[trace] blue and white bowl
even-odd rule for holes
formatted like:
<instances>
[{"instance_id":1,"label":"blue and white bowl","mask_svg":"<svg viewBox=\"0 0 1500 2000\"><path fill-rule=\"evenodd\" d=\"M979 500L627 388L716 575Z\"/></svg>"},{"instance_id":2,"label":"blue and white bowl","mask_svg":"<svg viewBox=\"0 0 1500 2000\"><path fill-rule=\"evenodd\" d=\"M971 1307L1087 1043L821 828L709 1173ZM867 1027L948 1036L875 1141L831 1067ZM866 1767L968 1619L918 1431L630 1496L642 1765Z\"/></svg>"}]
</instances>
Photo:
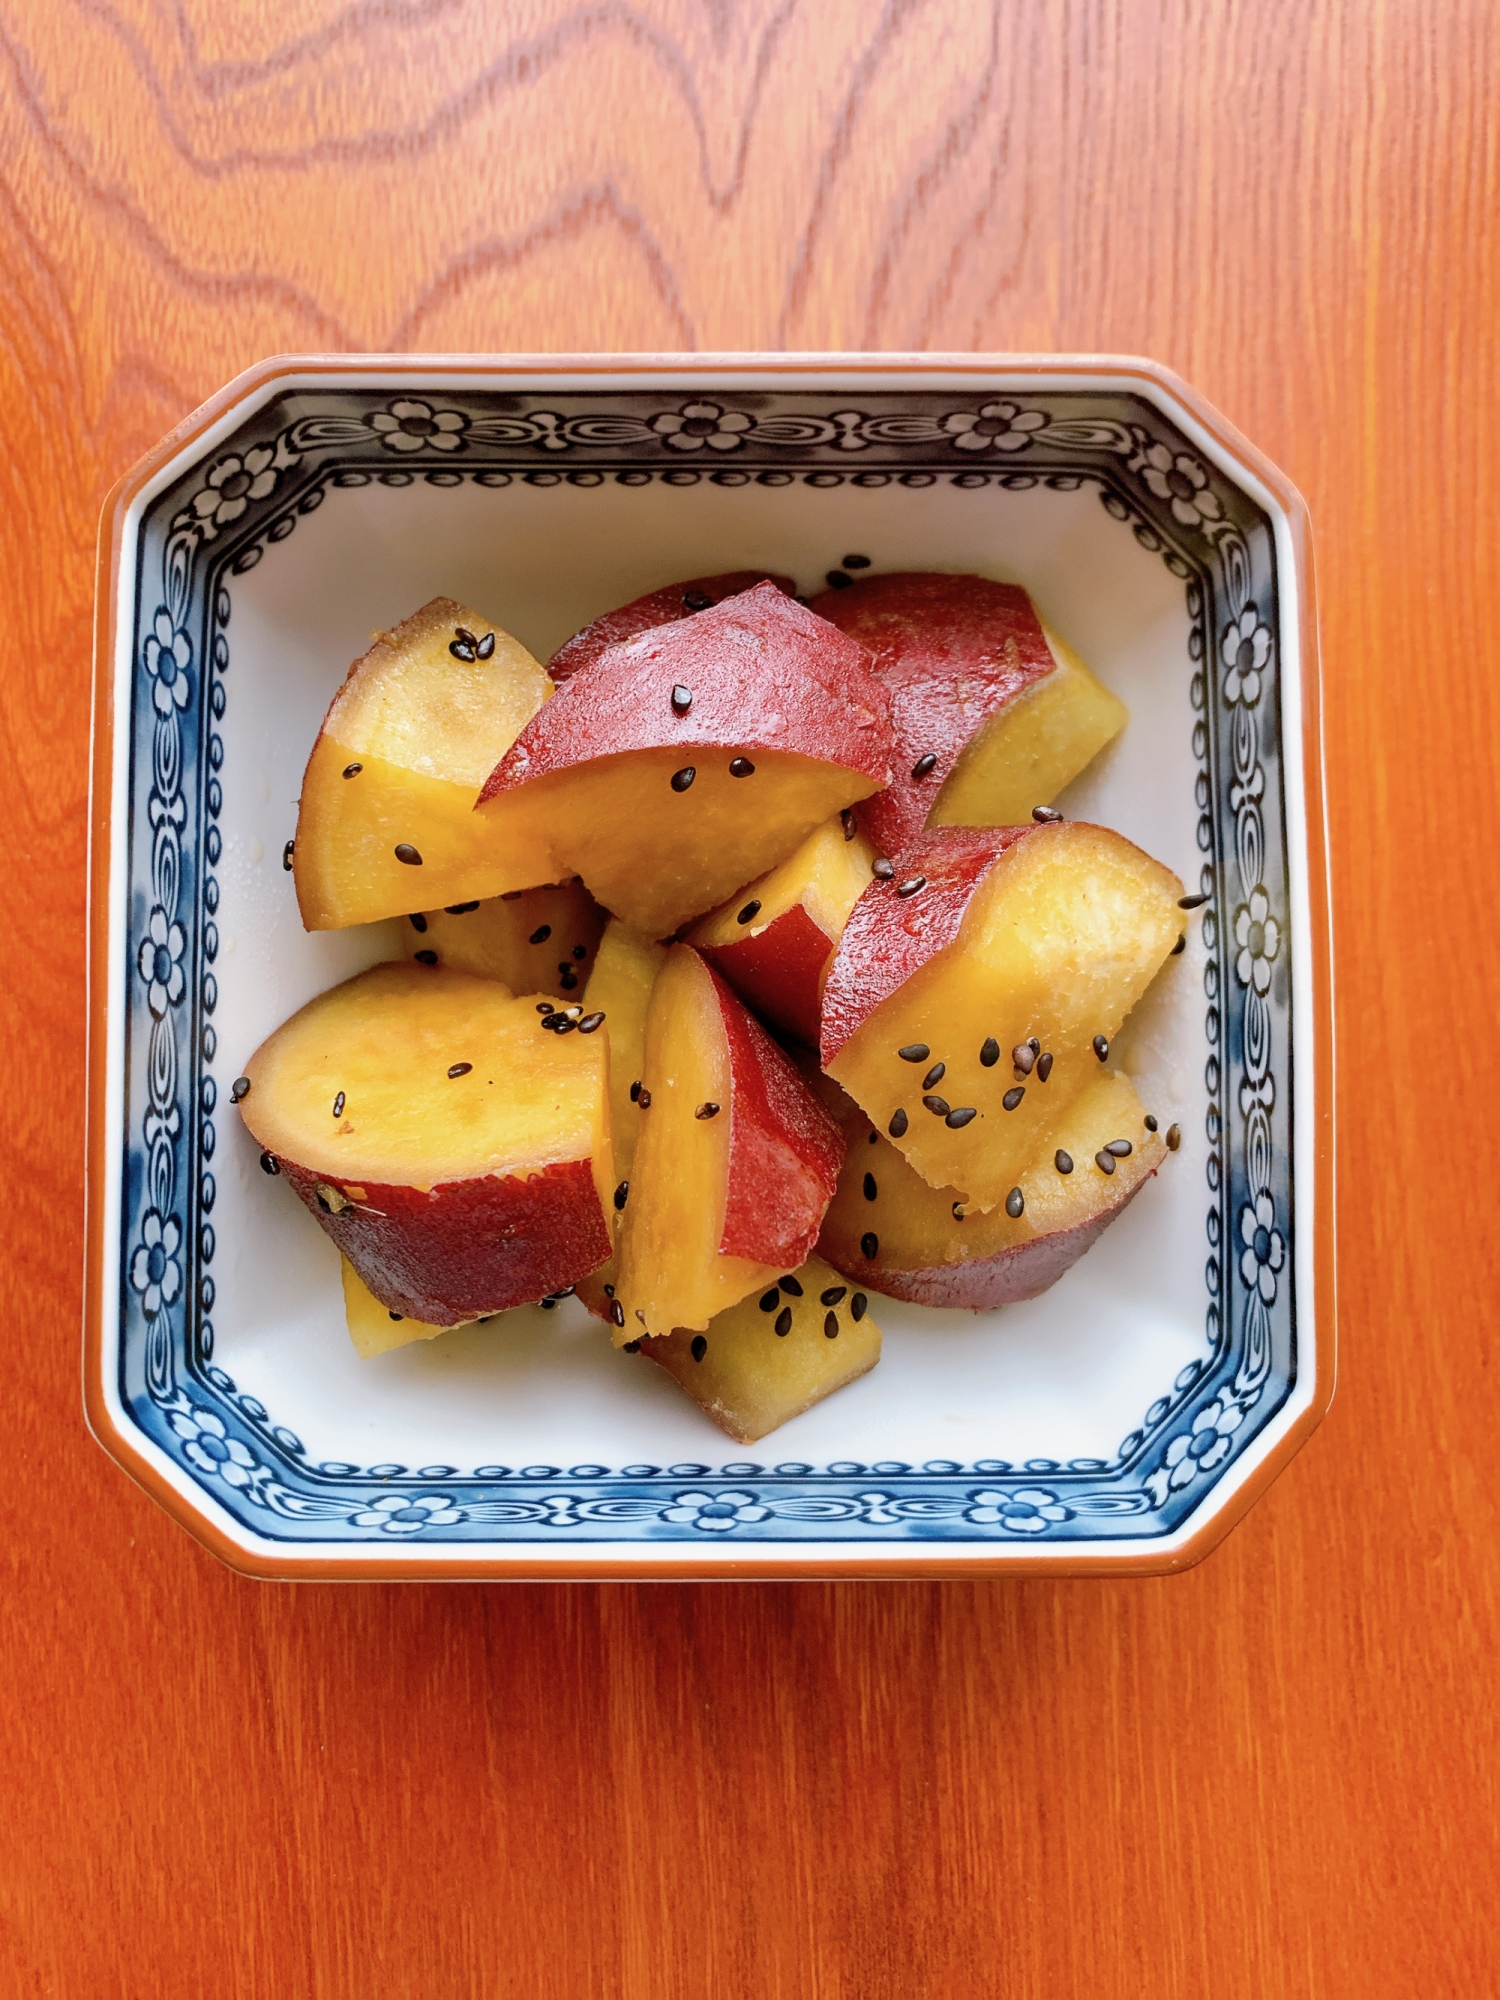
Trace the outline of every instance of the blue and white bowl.
<instances>
[{"instance_id":1,"label":"blue and white bowl","mask_svg":"<svg viewBox=\"0 0 1500 2000\"><path fill-rule=\"evenodd\" d=\"M104 518L96 679L86 1400L99 1441L226 1562L259 1575L819 1575L1172 1569L1211 1548L1315 1425L1333 1389L1331 1050L1316 653L1305 511L1292 488L1183 385L1144 362L1018 358L693 358L663 360L291 359L255 368L178 429L113 494ZM1119 1062L1183 1146L1100 1244L1042 1299L981 1316L876 1302L886 1344L878 1370L742 1454L660 1372L616 1351L578 1305L526 1310L361 1362L345 1334L337 1254L284 1187L263 1176L227 1091L260 1039L313 994L399 948L392 926L307 935L283 861L306 757L331 694L370 636L439 593L473 603L544 658L587 618L672 578L762 564L811 587L854 551L881 568L974 570L1017 582L1132 710L1126 733L1063 797L1068 812L1116 826L1210 898L1117 1044Z\"/></svg>"}]
</instances>

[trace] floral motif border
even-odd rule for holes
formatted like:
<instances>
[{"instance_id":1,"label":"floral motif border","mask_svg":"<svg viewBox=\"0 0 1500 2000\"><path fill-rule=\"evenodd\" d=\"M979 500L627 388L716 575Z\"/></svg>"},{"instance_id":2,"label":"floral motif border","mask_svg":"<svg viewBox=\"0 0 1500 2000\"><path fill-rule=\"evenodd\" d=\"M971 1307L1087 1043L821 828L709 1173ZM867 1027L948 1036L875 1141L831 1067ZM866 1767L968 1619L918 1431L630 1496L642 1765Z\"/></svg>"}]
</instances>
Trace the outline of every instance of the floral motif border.
<instances>
[{"instance_id":1,"label":"floral motif border","mask_svg":"<svg viewBox=\"0 0 1500 2000\"><path fill-rule=\"evenodd\" d=\"M467 1541L640 1538L1069 1540L1166 1535L1176 1529L1290 1393L1298 1365L1289 1255L1292 1189L1286 845L1278 698L1276 556L1268 518L1143 397L1075 390L961 399L952 392L870 392L855 409L819 392L575 392L549 395L349 389L281 393L150 507L139 534L133 714L128 1104L121 1284L121 1391L138 1424L242 1523L270 1539ZM333 491L371 483L697 483L719 483L1096 487L1103 505L1183 581L1192 628L1194 731L1204 912L1208 1193L1205 1281L1209 1359L1186 1366L1109 1460L876 1463L481 1467L311 1464L300 1440L213 1362L217 887L232 576L250 569Z\"/></svg>"}]
</instances>

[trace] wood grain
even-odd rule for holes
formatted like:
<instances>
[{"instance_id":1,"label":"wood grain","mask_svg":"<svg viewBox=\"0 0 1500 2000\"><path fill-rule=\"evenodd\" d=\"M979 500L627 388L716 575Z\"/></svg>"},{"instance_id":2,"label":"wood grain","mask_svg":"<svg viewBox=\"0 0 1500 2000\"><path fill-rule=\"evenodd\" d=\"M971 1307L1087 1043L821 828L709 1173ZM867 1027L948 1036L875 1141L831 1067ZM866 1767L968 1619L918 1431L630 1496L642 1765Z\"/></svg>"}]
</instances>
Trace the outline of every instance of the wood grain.
<instances>
[{"instance_id":1,"label":"wood grain","mask_svg":"<svg viewBox=\"0 0 1500 2000\"><path fill-rule=\"evenodd\" d=\"M0 0L0 620L0 782L9 805L0 1057L9 1085L0 1630L0 1991L22 1995L597 1995L887 2000L885 1996L1482 1994L1496 1989L1498 1551L1490 1118L1499 1090L1490 873L1496 838L1499 398L1490 345L1500 309L1500 129L1490 0L1005 0L350 0ZM223 1572L117 1473L83 1433L78 1390L84 862L91 558L99 501L120 470L221 381L261 354L297 348L568 349L852 346L1145 351L1181 370L1298 480L1314 511L1324 615L1341 1043L1342 1389L1323 1431L1203 1568L1164 1582L794 1586L265 1587Z\"/></svg>"}]
</instances>

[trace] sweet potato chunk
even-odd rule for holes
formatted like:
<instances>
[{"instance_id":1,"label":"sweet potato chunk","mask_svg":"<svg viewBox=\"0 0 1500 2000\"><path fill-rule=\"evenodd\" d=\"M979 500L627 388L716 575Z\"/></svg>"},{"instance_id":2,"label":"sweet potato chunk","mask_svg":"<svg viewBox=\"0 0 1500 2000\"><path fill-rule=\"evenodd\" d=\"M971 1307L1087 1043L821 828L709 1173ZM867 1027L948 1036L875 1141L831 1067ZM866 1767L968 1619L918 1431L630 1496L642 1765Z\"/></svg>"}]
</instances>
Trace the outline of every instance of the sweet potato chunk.
<instances>
[{"instance_id":1,"label":"sweet potato chunk","mask_svg":"<svg viewBox=\"0 0 1500 2000\"><path fill-rule=\"evenodd\" d=\"M875 1367L880 1357L881 1336L864 1295L817 1257L762 1292L720 1312L697 1335L684 1330L640 1342L640 1351L666 1369L716 1424L735 1440L751 1444Z\"/></svg>"},{"instance_id":2,"label":"sweet potato chunk","mask_svg":"<svg viewBox=\"0 0 1500 2000\"><path fill-rule=\"evenodd\" d=\"M410 914L402 928L408 955L419 962L501 980L515 992L551 994L566 1001L576 999L591 971L607 917L580 882L570 882Z\"/></svg>"},{"instance_id":3,"label":"sweet potato chunk","mask_svg":"<svg viewBox=\"0 0 1500 2000\"><path fill-rule=\"evenodd\" d=\"M651 936L665 936L788 856L815 826L885 783L889 775L887 696L868 670L865 650L767 583L715 607L614 648L566 683L526 728L486 781L477 818L489 822L497 843L550 840L567 865L614 914Z\"/></svg>"},{"instance_id":4,"label":"sweet potato chunk","mask_svg":"<svg viewBox=\"0 0 1500 2000\"><path fill-rule=\"evenodd\" d=\"M641 1124L628 1188L618 1195L625 1218L618 1254L617 1340L705 1328L714 1314L804 1261L836 1184L843 1146L835 1127L780 1049L694 951L675 945L653 989L647 1021L643 1085L635 1108Z\"/></svg>"},{"instance_id":5,"label":"sweet potato chunk","mask_svg":"<svg viewBox=\"0 0 1500 2000\"><path fill-rule=\"evenodd\" d=\"M868 646L892 697L894 777L890 788L860 805L859 819L882 852L897 856L928 826L939 824L1016 825L1054 797L1123 726L1128 713L1072 652L1045 630L1025 590L975 575L899 573L874 577L817 596L811 608Z\"/></svg>"},{"instance_id":6,"label":"sweet potato chunk","mask_svg":"<svg viewBox=\"0 0 1500 2000\"><path fill-rule=\"evenodd\" d=\"M960 1189L984 1212L1002 1203L1026 1166L1044 1150L1063 1112L1098 1071L1100 1056L1181 935L1178 878L1118 834L1077 822L994 830L931 829L905 856L895 880L874 883L854 908L824 989L823 1064L931 1186Z\"/></svg>"},{"instance_id":7,"label":"sweet potato chunk","mask_svg":"<svg viewBox=\"0 0 1500 2000\"><path fill-rule=\"evenodd\" d=\"M346 1320L351 1342L361 1359L368 1359L402 1346L435 1338L450 1328L419 1320L388 1308L371 1293L347 1258L341 1257L342 1283Z\"/></svg>"},{"instance_id":8,"label":"sweet potato chunk","mask_svg":"<svg viewBox=\"0 0 1500 2000\"><path fill-rule=\"evenodd\" d=\"M691 932L688 939L758 1014L810 1046L817 1045L823 980L853 906L870 882L874 851L848 813L817 828L783 864L739 891Z\"/></svg>"},{"instance_id":9,"label":"sweet potato chunk","mask_svg":"<svg viewBox=\"0 0 1500 2000\"><path fill-rule=\"evenodd\" d=\"M238 1106L270 1172L284 1177L384 1307L444 1327L560 1291L603 1263L611 1247L605 1219L611 1161L604 1043L590 1034L549 1032L533 998L515 999L497 982L407 962L377 966L310 1002L264 1043L245 1068L249 1087Z\"/></svg>"},{"instance_id":10,"label":"sweet potato chunk","mask_svg":"<svg viewBox=\"0 0 1500 2000\"><path fill-rule=\"evenodd\" d=\"M1085 1085L1050 1131L1044 1149L1018 1174L1019 1212L1012 1215L1004 1204L987 1213L970 1207L959 1189L930 1187L893 1144L856 1112L845 1128L850 1150L820 1236L818 1249L857 1282L903 1300L926 1305L988 1309L1039 1295L1078 1260L1164 1162L1167 1147L1159 1133L1149 1128L1136 1090L1124 1075L1107 1070Z\"/></svg>"},{"instance_id":11,"label":"sweet potato chunk","mask_svg":"<svg viewBox=\"0 0 1500 2000\"><path fill-rule=\"evenodd\" d=\"M579 631L556 651L547 665L550 678L558 685L595 661L607 649L657 627L699 613L762 583L769 583L790 596L796 591L793 579L762 570L744 570L685 580L653 591L599 617Z\"/></svg>"},{"instance_id":12,"label":"sweet potato chunk","mask_svg":"<svg viewBox=\"0 0 1500 2000\"><path fill-rule=\"evenodd\" d=\"M294 850L294 874L303 923L310 930L335 928L556 880L567 871L554 864L545 832L513 828L503 840L473 809L483 782L522 729L553 692L541 667L519 643L475 611L440 597L378 639L354 665L331 705L304 775Z\"/></svg>"}]
</instances>

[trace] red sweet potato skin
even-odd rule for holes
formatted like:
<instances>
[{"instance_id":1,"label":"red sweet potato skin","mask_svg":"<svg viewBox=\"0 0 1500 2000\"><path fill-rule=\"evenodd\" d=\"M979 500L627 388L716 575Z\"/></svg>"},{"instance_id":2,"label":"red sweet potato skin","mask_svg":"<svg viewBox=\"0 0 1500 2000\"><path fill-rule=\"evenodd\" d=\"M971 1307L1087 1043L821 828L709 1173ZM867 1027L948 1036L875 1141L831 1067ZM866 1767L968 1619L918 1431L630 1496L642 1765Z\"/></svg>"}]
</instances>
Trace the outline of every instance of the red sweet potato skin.
<instances>
[{"instance_id":1,"label":"red sweet potato skin","mask_svg":"<svg viewBox=\"0 0 1500 2000\"><path fill-rule=\"evenodd\" d=\"M317 1198L316 1189L339 1184L283 1158L280 1172L378 1300L391 1310L434 1325L448 1325L540 1299L577 1282L609 1258L612 1244L588 1160L550 1166L531 1176L491 1176L440 1184L428 1192L408 1186L361 1183L366 1197L330 1215Z\"/></svg>"},{"instance_id":2,"label":"red sweet potato skin","mask_svg":"<svg viewBox=\"0 0 1500 2000\"><path fill-rule=\"evenodd\" d=\"M924 832L906 852L890 881L874 880L855 904L824 986L821 1025L821 1059L826 1067L870 1015L929 960L955 940L971 897L993 865L1022 839L1046 838L1047 826L1032 825L1012 828L937 827ZM924 878L924 886L906 897L898 894L902 884Z\"/></svg>"},{"instance_id":3,"label":"red sweet potato skin","mask_svg":"<svg viewBox=\"0 0 1500 2000\"><path fill-rule=\"evenodd\" d=\"M832 940L820 929L800 902L780 915L760 933L723 945L699 947L703 956L757 1014L809 1046L817 1046L821 976L833 950Z\"/></svg>"},{"instance_id":4,"label":"red sweet potato skin","mask_svg":"<svg viewBox=\"0 0 1500 2000\"><path fill-rule=\"evenodd\" d=\"M869 654L860 645L767 582L706 611L658 628L600 655L590 668L567 681L529 723L486 782L479 803L538 779L604 757L663 747L692 751L725 748L786 752L841 766L882 785L890 778L890 696L870 670ZM673 690L682 686L692 695L685 713L673 707Z\"/></svg>"},{"instance_id":5,"label":"red sweet potato skin","mask_svg":"<svg viewBox=\"0 0 1500 2000\"><path fill-rule=\"evenodd\" d=\"M809 1254L834 1194L846 1147L841 1133L805 1084L793 1064L710 966L729 1050L732 1091L727 1203L720 1253L794 1270Z\"/></svg>"},{"instance_id":6,"label":"red sweet potato skin","mask_svg":"<svg viewBox=\"0 0 1500 2000\"><path fill-rule=\"evenodd\" d=\"M894 737L892 785L855 808L865 831L883 852L898 856L921 831L945 778L980 725L1054 668L1055 662L1028 594L1021 588L977 576L934 573L899 573L871 578L815 597L810 608L863 643L874 657L876 675L890 688ZM921 778L912 777L913 767L929 753L936 762Z\"/></svg>"},{"instance_id":7,"label":"red sweet potato skin","mask_svg":"<svg viewBox=\"0 0 1500 2000\"><path fill-rule=\"evenodd\" d=\"M563 644L549 661L547 670L554 683L560 684L592 663L608 648L667 623L697 614L685 602L686 597L708 598L713 605L767 581L790 596L796 592L791 578L760 570L742 570L713 576L691 578L648 593L595 619Z\"/></svg>"},{"instance_id":8,"label":"red sweet potato skin","mask_svg":"<svg viewBox=\"0 0 1500 2000\"><path fill-rule=\"evenodd\" d=\"M984 1311L1034 1298L1049 1289L1087 1252L1136 1195L1156 1175L1152 1172L1107 1210L1074 1227L1038 1237L1000 1251L994 1257L916 1270L885 1270L858 1255L843 1254L836 1265L850 1280L894 1298L920 1305ZM835 1262L829 1249L820 1247L820 1254Z\"/></svg>"}]
</instances>

